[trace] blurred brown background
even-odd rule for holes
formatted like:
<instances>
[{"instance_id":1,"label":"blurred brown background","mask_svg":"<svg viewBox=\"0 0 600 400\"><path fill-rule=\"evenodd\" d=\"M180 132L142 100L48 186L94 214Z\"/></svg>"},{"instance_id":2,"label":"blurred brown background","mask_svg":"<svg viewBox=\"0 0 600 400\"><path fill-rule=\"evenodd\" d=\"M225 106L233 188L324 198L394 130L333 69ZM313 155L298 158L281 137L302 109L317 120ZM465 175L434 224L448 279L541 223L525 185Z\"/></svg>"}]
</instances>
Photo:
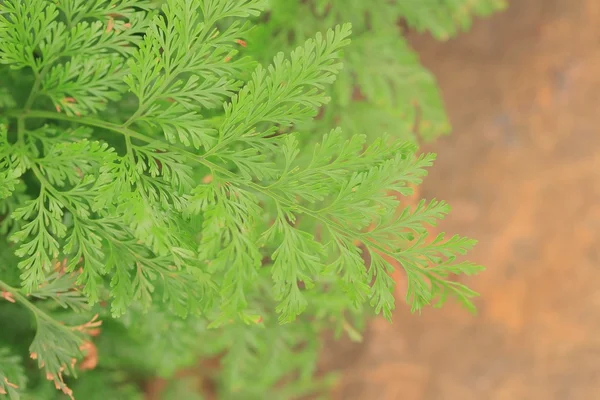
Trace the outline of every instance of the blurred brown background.
<instances>
[{"instance_id":1,"label":"blurred brown background","mask_svg":"<svg viewBox=\"0 0 600 400\"><path fill-rule=\"evenodd\" d=\"M336 397L346 400L515 399L600 399L600 134L600 0L513 0L507 11L476 23L470 32L443 44L424 36L411 37L424 62L438 77L454 128L453 134L428 147L440 156L425 183L422 196L446 199L454 208L441 230L468 235L481 241L469 259L487 266L487 272L468 280L468 284L481 293L476 318L451 304L440 310L428 309L420 316L412 315L399 303L392 325L377 320L371 325L363 344L344 347L336 357L338 366L349 364Z\"/></svg>"}]
</instances>

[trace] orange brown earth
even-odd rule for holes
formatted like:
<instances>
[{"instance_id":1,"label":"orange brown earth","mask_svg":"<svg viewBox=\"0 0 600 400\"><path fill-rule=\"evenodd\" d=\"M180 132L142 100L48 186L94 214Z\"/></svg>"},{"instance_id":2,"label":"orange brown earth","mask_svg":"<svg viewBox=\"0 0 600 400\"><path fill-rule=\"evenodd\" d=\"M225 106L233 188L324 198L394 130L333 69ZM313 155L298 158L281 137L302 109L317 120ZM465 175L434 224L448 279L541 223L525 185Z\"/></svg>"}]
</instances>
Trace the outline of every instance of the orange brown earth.
<instances>
[{"instance_id":1,"label":"orange brown earth","mask_svg":"<svg viewBox=\"0 0 600 400\"><path fill-rule=\"evenodd\" d=\"M427 147L440 155L422 190L423 197L446 199L454 209L440 229L477 238L480 243L469 259L487 266L485 274L463 280L481 293L476 318L453 305L413 315L399 303L391 326L383 320L373 321L362 345L336 345L327 359L332 368L345 366L343 381L336 391L336 398L346 400L468 400L472 399L575 400L600 399L600 132L600 0L513 0L506 12L476 23L470 32L443 44L420 35L411 38L422 59L438 78L454 127L453 135Z\"/></svg>"}]
</instances>

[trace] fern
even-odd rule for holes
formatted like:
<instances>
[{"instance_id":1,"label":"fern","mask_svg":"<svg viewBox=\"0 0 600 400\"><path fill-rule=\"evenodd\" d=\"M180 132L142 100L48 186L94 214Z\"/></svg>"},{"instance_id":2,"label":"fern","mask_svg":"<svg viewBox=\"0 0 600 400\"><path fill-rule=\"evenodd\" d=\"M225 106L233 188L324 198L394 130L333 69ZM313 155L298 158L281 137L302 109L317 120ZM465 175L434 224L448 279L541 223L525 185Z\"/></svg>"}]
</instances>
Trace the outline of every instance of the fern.
<instances>
[{"instance_id":1,"label":"fern","mask_svg":"<svg viewBox=\"0 0 600 400\"><path fill-rule=\"evenodd\" d=\"M7 395L9 399L18 399L20 390L24 388L27 380L23 366L22 366L20 357L12 354L8 348L0 348L0 394Z\"/></svg>"},{"instance_id":2,"label":"fern","mask_svg":"<svg viewBox=\"0 0 600 400\"><path fill-rule=\"evenodd\" d=\"M428 32L442 40L455 36L458 32L469 28L474 16L486 16L505 7L504 0L375 0L366 2L361 0L317 0L301 1L271 0L268 20L258 26L249 39L249 53L265 62L284 46L294 46L312 36L313 32L344 22L352 22L354 30L353 42L345 51L345 67L329 91L334 99L325 109L320 119L301 127L312 135L335 126L340 126L347 135L386 132L394 132L397 137L406 140L431 140L450 132L450 126L434 76L423 67L403 36L399 24L399 20L420 32Z\"/></svg>"},{"instance_id":3,"label":"fern","mask_svg":"<svg viewBox=\"0 0 600 400\"><path fill-rule=\"evenodd\" d=\"M391 25L399 14L420 29L428 26L429 12L384 1L371 18L388 27L369 31L362 17L365 5L321 2L271 2L272 20L252 31L252 23L269 4L260 0L166 0L161 2L124 0L0 1L0 74L9 78L0 82L0 223L2 258L0 287L6 308L27 326L29 354L61 393L88 399L94 385L115 385L115 395L138 396L122 376L102 369L72 386L68 377L86 366L91 339L103 355L103 368L169 376L198 357L224 354L221 391L228 398L294 397L320 391L331 382L312 380L322 330L332 327L357 339L366 314L372 312L391 318L395 304L392 271L401 266L408 282L406 301L414 312L452 297L471 309L474 292L451 277L480 271L479 265L458 261L476 242L459 236L428 238L426 226L435 224L450 211L445 201L423 201L413 209L402 200L420 183L436 156L418 153L417 144L402 139L418 119L425 138L447 131L447 122L433 80ZM23 348L0 346L0 392L13 397L53 398L42 386L26 387L26 376L36 375L21 364ZM332 120L353 108L351 86L357 84L369 104L381 105L382 116L367 110L339 122L349 132L333 127ZM272 42L286 50L288 30L303 42L290 51L256 55L256 38L278 31ZM280 9L313 11L322 21L281 29ZM460 6L447 2L460 25L466 25ZM438 32L456 33L457 25L442 21ZM380 121L398 129L397 136L385 135ZM350 45L351 26L351 21L361 34ZM281 388L276 383L295 376L295 383ZM377 55L369 53L375 44L386 43ZM382 32L395 32L382 42ZM351 65L343 70L342 57Z\"/></svg>"}]
</instances>

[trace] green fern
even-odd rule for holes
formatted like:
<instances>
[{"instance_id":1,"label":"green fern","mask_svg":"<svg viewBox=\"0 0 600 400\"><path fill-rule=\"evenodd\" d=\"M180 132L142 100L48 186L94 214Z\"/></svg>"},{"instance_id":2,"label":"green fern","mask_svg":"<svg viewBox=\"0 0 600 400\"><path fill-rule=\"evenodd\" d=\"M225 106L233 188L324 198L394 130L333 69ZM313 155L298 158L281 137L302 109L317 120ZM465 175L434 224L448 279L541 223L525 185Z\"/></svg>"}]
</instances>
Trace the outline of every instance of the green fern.
<instances>
[{"instance_id":1,"label":"green fern","mask_svg":"<svg viewBox=\"0 0 600 400\"><path fill-rule=\"evenodd\" d=\"M420 64L418 57L403 37L399 22L403 21L420 32L429 32L438 39L445 40L470 27L473 16L486 16L505 7L505 1L501 0L318 0L300 1L270 0L268 19L260 24L249 39L249 53L265 62L283 47L297 45L317 31L339 23L351 22L354 30L353 42L345 51L345 67L329 91L333 99L319 119L300 128L312 135L339 125L347 135L372 133L375 137L382 132L394 132L395 136L405 140L431 140L450 132L450 126L434 76Z\"/></svg>"},{"instance_id":2,"label":"green fern","mask_svg":"<svg viewBox=\"0 0 600 400\"><path fill-rule=\"evenodd\" d=\"M22 366L20 357L12 354L10 350L6 348L0 348L0 395L7 395L10 400L19 399L19 391L25 387L27 380L23 366Z\"/></svg>"},{"instance_id":3,"label":"green fern","mask_svg":"<svg viewBox=\"0 0 600 400\"><path fill-rule=\"evenodd\" d=\"M400 264L408 282L407 302L414 312L451 296L471 309L474 292L450 277L480 271L479 265L456 261L476 243L460 236L428 238L426 225L434 225L450 211L447 203L434 200L409 208L402 201L422 179L436 156L418 153L416 144L400 140L418 118L411 102L419 103L422 135L431 137L448 129L434 81L395 32L378 55L369 53L382 32L392 32L395 16L402 15L419 28L428 14L408 14L399 6L384 1L371 18L390 27L361 35L350 45L351 21L359 32L367 32L363 2L349 7L332 1L333 11L326 11L326 2L310 3L323 21L288 28L302 43L289 52L272 52L269 64L244 46L281 28L277 2L271 4L273 18L251 33L252 22L268 4L259 0L166 0L162 2L129 0L4 0L0 2L0 74L9 78L0 81L0 223L2 258L0 288L10 310L20 306L19 319L33 324L29 354L61 393L88 398L94 385L115 383L115 396L138 396L137 392L108 370L142 370L144 374L168 376L202 356L224 354L220 391L227 398L289 398L320 391L332 382L312 380L322 331L332 327L357 339L366 314L372 311L392 319L395 283L389 274ZM0 351L0 388L12 397L53 398L41 385L24 389L26 372L12 347ZM104 356L96 378L70 385L91 335L103 320L103 334L94 341ZM357 83L368 102L380 105L384 116L366 109L340 123L348 132L332 127L331 118L353 108L351 86ZM286 30L279 30L272 43L287 49ZM287 11L307 10L308 4L286 2ZM384 135L382 123L399 130L397 137ZM307 140L307 131L321 129L319 140ZM295 383L281 388L276 383L297 376ZM449 35L456 26L440 22ZM343 70L342 56L351 66ZM327 116L315 119L324 108Z\"/></svg>"}]
</instances>

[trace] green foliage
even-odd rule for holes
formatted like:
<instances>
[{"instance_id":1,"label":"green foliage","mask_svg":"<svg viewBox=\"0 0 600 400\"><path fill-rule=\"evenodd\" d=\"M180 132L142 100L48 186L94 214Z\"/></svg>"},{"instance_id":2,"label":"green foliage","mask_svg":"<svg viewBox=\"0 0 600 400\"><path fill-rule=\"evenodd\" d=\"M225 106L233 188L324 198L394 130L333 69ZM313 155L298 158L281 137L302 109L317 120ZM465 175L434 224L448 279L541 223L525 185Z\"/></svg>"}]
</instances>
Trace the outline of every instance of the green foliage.
<instances>
[{"instance_id":1,"label":"green foliage","mask_svg":"<svg viewBox=\"0 0 600 400\"><path fill-rule=\"evenodd\" d=\"M320 118L301 127L311 135L317 135L334 126L340 126L347 135L360 134L369 134L376 137L382 132L393 132L397 138L406 140L433 139L450 131L450 125L433 75L420 64L417 54L412 50L402 34L401 21L421 32L428 32L439 39L445 40L470 27L473 16L486 16L505 7L505 0L312 0L304 1L270 0L268 12L248 40L249 53L255 57L266 62L281 48L298 45L318 31L340 23L351 22L353 27L353 41L344 51L345 66L330 90L332 100L324 110Z\"/></svg>"},{"instance_id":2,"label":"green foliage","mask_svg":"<svg viewBox=\"0 0 600 400\"><path fill-rule=\"evenodd\" d=\"M403 16L410 25L443 38L469 26L471 15L483 15L500 7L495 1L440 1L451 16L436 11L434 4L380 1L376 6L363 1L145 0L0 0L0 319L14 323L0 332L0 392L12 398L52 399L57 395L134 399L142 396L132 381L156 376L171 377L177 370L194 365L198 357L219 357L222 364L217 380L222 398L291 398L323 392L333 381L313 378L322 332L332 328L357 340L370 312L392 318L395 284L389 273L402 267L408 284L406 301L414 312L452 297L471 309L475 292L452 279L453 275L477 273L481 266L456 260L476 243L460 236L428 238L427 226L433 226L450 211L445 201L422 201L414 208L404 202L435 160L434 154L420 154L411 134L414 125L425 139L447 132L449 127L434 80L401 37L395 22ZM166 396L197 399L188 386L173 384ZM102 356L96 361L89 346Z\"/></svg>"},{"instance_id":3,"label":"green foliage","mask_svg":"<svg viewBox=\"0 0 600 400\"><path fill-rule=\"evenodd\" d=\"M0 394L7 395L10 400L19 399L19 392L26 384L27 380L24 369L22 365L20 357L12 354L10 350L6 348L0 348Z\"/></svg>"}]
</instances>

